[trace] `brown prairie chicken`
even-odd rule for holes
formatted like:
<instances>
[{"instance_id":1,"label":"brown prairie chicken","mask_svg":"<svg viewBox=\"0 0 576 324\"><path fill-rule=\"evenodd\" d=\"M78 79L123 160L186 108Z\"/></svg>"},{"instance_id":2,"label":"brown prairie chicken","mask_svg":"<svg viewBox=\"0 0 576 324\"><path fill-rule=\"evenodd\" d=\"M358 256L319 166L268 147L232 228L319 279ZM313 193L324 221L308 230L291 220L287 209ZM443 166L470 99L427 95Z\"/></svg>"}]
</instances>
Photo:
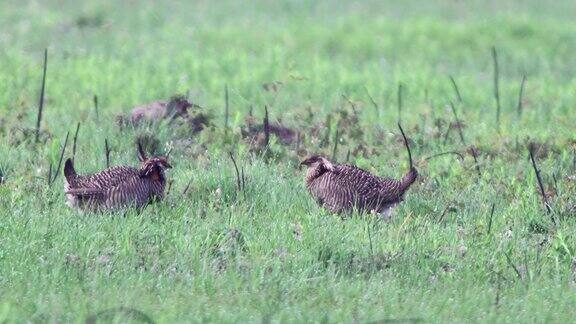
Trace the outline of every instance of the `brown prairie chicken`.
<instances>
[{"instance_id":1,"label":"brown prairie chicken","mask_svg":"<svg viewBox=\"0 0 576 324\"><path fill-rule=\"evenodd\" d=\"M142 123L147 122L153 123L154 122L158 122L164 119L176 118L181 117L186 117L190 108L195 107L185 97L179 96L174 96L169 102L163 101L156 101L145 105L134 107L131 113L127 116L118 116L117 120L120 126L131 125L135 126Z\"/></svg>"},{"instance_id":2,"label":"brown prairie chicken","mask_svg":"<svg viewBox=\"0 0 576 324\"><path fill-rule=\"evenodd\" d=\"M112 167L95 174L83 176L77 174L75 170L71 159L67 159L64 170L64 188L69 206L85 211L116 211L131 207L141 208L149 203L163 198L166 184L165 170L171 167L166 157L155 157L147 158L139 142L138 145L138 155L141 165L138 169L133 167L121 166Z\"/></svg>"},{"instance_id":3,"label":"brown prairie chicken","mask_svg":"<svg viewBox=\"0 0 576 324\"><path fill-rule=\"evenodd\" d=\"M303 160L300 164L308 166L306 178L306 186L309 192L320 205L332 212L337 213L350 212L355 209L361 212L372 212L389 216L392 208L402 201L406 192L415 181L418 175L416 168L411 167L409 171L401 180L397 180L376 176L362 169L349 165L336 165L323 157L316 155Z\"/></svg>"}]
</instances>

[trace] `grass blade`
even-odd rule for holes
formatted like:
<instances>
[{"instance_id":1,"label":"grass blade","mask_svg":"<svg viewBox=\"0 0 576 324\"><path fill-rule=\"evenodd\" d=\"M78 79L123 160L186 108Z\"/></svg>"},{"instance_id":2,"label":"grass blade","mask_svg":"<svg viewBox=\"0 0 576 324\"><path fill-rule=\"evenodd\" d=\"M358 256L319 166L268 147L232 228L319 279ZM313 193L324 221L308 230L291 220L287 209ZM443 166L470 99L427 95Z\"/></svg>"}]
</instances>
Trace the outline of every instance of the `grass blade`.
<instances>
[{"instance_id":1,"label":"grass blade","mask_svg":"<svg viewBox=\"0 0 576 324\"><path fill-rule=\"evenodd\" d=\"M550 214L551 219L554 225L556 225L556 222L551 212L552 212L551 208L548 202L542 180L540 175L540 171L537 166L534 158L533 149L532 147L529 147L530 158L532 163L533 168L536 175L540 191L542 197L548 214Z\"/></svg>"},{"instance_id":2,"label":"grass blade","mask_svg":"<svg viewBox=\"0 0 576 324\"><path fill-rule=\"evenodd\" d=\"M492 54L494 70L494 96L496 104L496 120L497 128L499 131L500 127L500 123L501 105L500 101L499 82L499 67L498 62L497 51L495 46L493 46L492 49Z\"/></svg>"},{"instance_id":3,"label":"grass blade","mask_svg":"<svg viewBox=\"0 0 576 324\"><path fill-rule=\"evenodd\" d=\"M35 142L38 143L40 134L40 129L44 105L45 89L46 80L47 66L48 54L47 47L44 52L44 57L43 72L41 88L39 102L37 118L36 127L35 138Z\"/></svg>"},{"instance_id":4,"label":"grass blade","mask_svg":"<svg viewBox=\"0 0 576 324\"><path fill-rule=\"evenodd\" d=\"M50 186L52 182L52 170L53 168L52 163L49 159L48 177L47 175L47 178L48 186Z\"/></svg>"},{"instance_id":5,"label":"grass blade","mask_svg":"<svg viewBox=\"0 0 576 324\"><path fill-rule=\"evenodd\" d=\"M73 146L72 161L76 160L75 159L76 150L77 144L77 140L80 127L80 122L78 122L77 125L73 141Z\"/></svg>"},{"instance_id":6,"label":"grass blade","mask_svg":"<svg viewBox=\"0 0 576 324\"><path fill-rule=\"evenodd\" d=\"M449 76L450 79L455 92L458 100L461 104L463 101L461 94L459 90L459 88L453 76Z\"/></svg>"},{"instance_id":7,"label":"grass blade","mask_svg":"<svg viewBox=\"0 0 576 324\"><path fill-rule=\"evenodd\" d=\"M489 220L487 233L490 234L492 226L493 214L494 216L495 208L495 203L492 203L491 209L490 216Z\"/></svg>"},{"instance_id":8,"label":"grass blade","mask_svg":"<svg viewBox=\"0 0 576 324\"><path fill-rule=\"evenodd\" d=\"M377 103L371 95L367 87L365 85L364 88L371 103L374 107L378 115L379 112L379 107Z\"/></svg>"},{"instance_id":9,"label":"grass blade","mask_svg":"<svg viewBox=\"0 0 576 324\"><path fill-rule=\"evenodd\" d=\"M400 123L402 119L402 110L403 104L402 100L403 94L403 87L402 83L399 83L398 88L397 96L398 110L398 123Z\"/></svg>"},{"instance_id":10,"label":"grass blade","mask_svg":"<svg viewBox=\"0 0 576 324\"><path fill-rule=\"evenodd\" d=\"M412 156L408 141L403 129L400 122L398 122L398 126L402 135L404 142L405 146L407 150L409 162L410 169L411 168L413 167L413 163Z\"/></svg>"},{"instance_id":11,"label":"grass blade","mask_svg":"<svg viewBox=\"0 0 576 324\"><path fill-rule=\"evenodd\" d=\"M466 142L462 128L462 124L458 117L457 112L455 105L451 102L450 101L450 106L455 119L456 127L455 127L457 130L462 144L466 147L468 146ZM475 164L475 168L477 172L479 177L481 177L482 176L480 166L478 160L478 155L475 147L471 145L470 150L470 151L473 157Z\"/></svg>"},{"instance_id":12,"label":"grass blade","mask_svg":"<svg viewBox=\"0 0 576 324\"><path fill-rule=\"evenodd\" d=\"M94 109L95 111L96 121L99 122L99 111L98 96L95 94L94 93L93 100Z\"/></svg>"},{"instance_id":13,"label":"grass blade","mask_svg":"<svg viewBox=\"0 0 576 324\"><path fill-rule=\"evenodd\" d=\"M521 273L517 267L513 262L511 259L510 255L508 253L504 253L506 258L507 262L509 265L514 271L520 280L523 280L522 274Z\"/></svg>"},{"instance_id":14,"label":"grass blade","mask_svg":"<svg viewBox=\"0 0 576 324\"><path fill-rule=\"evenodd\" d=\"M228 87L229 86L225 85L225 99L225 118L224 122L225 134L226 136L228 132L229 116L229 94Z\"/></svg>"},{"instance_id":15,"label":"grass blade","mask_svg":"<svg viewBox=\"0 0 576 324\"><path fill-rule=\"evenodd\" d=\"M240 173L235 159L232 153L233 152L229 152L229 156L234 166L236 174L237 186L238 191L241 192L242 190L242 186Z\"/></svg>"},{"instance_id":16,"label":"grass blade","mask_svg":"<svg viewBox=\"0 0 576 324\"><path fill-rule=\"evenodd\" d=\"M518 99L517 110L518 117L521 117L523 110L523 97L525 86L527 79L526 75L523 75L519 91L519 95Z\"/></svg>"},{"instance_id":17,"label":"grass blade","mask_svg":"<svg viewBox=\"0 0 576 324\"><path fill-rule=\"evenodd\" d=\"M57 169L55 171L54 176L50 183L51 185L56 180L58 176L60 171L63 158L67 144L69 136L69 132L67 132L66 135L64 143L61 149L59 160L57 165Z\"/></svg>"},{"instance_id":18,"label":"grass blade","mask_svg":"<svg viewBox=\"0 0 576 324\"><path fill-rule=\"evenodd\" d=\"M334 144L332 154L332 158L331 156L332 161L336 161L336 157L338 148L338 144L339 132L337 127L335 132L334 139Z\"/></svg>"},{"instance_id":19,"label":"grass blade","mask_svg":"<svg viewBox=\"0 0 576 324\"><path fill-rule=\"evenodd\" d=\"M268 147L270 139L270 134L269 115L267 106L265 106L265 114L263 122L264 134L264 147Z\"/></svg>"},{"instance_id":20,"label":"grass blade","mask_svg":"<svg viewBox=\"0 0 576 324\"><path fill-rule=\"evenodd\" d=\"M110 154L111 150L109 146L108 140L106 137L105 142L105 149L106 167L109 168L110 166Z\"/></svg>"}]
</instances>

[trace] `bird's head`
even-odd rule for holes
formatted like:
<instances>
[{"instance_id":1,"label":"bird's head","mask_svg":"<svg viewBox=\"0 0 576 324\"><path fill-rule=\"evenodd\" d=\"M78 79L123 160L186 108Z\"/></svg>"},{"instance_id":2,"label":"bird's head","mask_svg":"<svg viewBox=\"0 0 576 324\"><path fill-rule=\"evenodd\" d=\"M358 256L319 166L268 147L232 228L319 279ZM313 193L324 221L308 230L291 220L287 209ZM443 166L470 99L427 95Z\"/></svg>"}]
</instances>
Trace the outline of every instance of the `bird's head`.
<instances>
[{"instance_id":1,"label":"bird's head","mask_svg":"<svg viewBox=\"0 0 576 324\"><path fill-rule=\"evenodd\" d=\"M148 158L145 153L139 141L138 144L138 158L141 162L140 171L140 176L150 178L156 181L165 181L164 174L167 169L172 168L168 161L168 156L156 156Z\"/></svg>"},{"instance_id":2,"label":"bird's head","mask_svg":"<svg viewBox=\"0 0 576 324\"><path fill-rule=\"evenodd\" d=\"M334 172L335 168L333 164L327 159L319 155L313 155L301 161L300 165L304 165L308 167L310 169L315 169L321 172L325 172L327 171Z\"/></svg>"},{"instance_id":3,"label":"bird's head","mask_svg":"<svg viewBox=\"0 0 576 324\"><path fill-rule=\"evenodd\" d=\"M171 98L168 103L166 109L167 115L171 117L183 117L187 115L188 109L192 107L192 104L183 96L177 95Z\"/></svg>"}]
</instances>

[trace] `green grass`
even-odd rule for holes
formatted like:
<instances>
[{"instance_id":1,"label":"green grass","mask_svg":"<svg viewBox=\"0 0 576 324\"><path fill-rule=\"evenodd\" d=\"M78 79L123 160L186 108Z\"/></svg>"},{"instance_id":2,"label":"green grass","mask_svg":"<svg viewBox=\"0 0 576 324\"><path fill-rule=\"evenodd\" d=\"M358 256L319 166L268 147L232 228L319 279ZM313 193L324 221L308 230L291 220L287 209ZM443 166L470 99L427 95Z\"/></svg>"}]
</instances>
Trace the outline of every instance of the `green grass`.
<instances>
[{"instance_id":1,"label":"green grass","mask_svg":"<svg viewBox=\"0 0 576 324\"><path fill-rule=\"evenodd\" d=\"M141 310L156 322L338 322L419 319L428 322L569 322L575 317L576 189L576 111L574 1L563 0L548 4L538 1L409 1L399 4L371 2L302 1L236 3L232 1L159 4L152 1L127 2L97 1L81 5L71 1L3 1L0 10L0 168L6 182L0 185L0 321L80 322L104 310L125 307ZM369 154L351 154L350 161L381 175L400 177L407 167L405 151L397 136L397 84L404 86L402 124L414 143L413 154L421 176L390 223L359 215L343 220L318 208L306 192L294 149L273 142L271 158L253 155L239 133L251 106L258 117L268 105L272 119L302 130L321 123L331 114L332 135L340 120L338 162L361 144ZM142 211L113 215L82 215L66 207L61 174L52 186L47 186L48 167L57 163L66 132L71 133L66 155L71 155L71 140L77 122L81 122L76 161L78 173L97 172L105 167L104 138L110 141L112 164L137 165L134 137L147 131L157 134L163 151L173 145L172 189L166 200ZM113 119L136 105L167 97L184 92L214 116L212 128L190 139L186 129L163 124L120 132ZM42 129L50 135L47 141L37 145L22 132L35 126L44 51L49 51L45 107ZM551 200L556 227L544 210L526 146L531 140L546 145L536 158L547 190L556 186L556 194ZM492 45L498 49L502 111L498 128L493 91ZM448 103L455 102L468 145L461 144L456 130L444 141L448 123L454 120ZM245 192L237 194L235 173L227 152L233 150L247 177ZM308 152L332 153L332 144L322 148L315 137L307 133L302 145ZM224 86L230 89L230 132L224 137ZM527 77L522 116L517 113L518 91L523 74ZM351 104L342 95L354 102L359 122L345 126L342 111L352 114ZM477 146L482 177L477 176L468 147ZM283 82L279 92L264 92L262 83ZM463 162L451 154L427 160L431 155L454 150L466 156ZM456 79L464 101L458 102L448 76ZM93 95L98 94L100 115L97 121L92 102ZM378 110L372 105L368 93L376 100ZM490 226L490 208L496 205Z\"/></svg>"}]
</instances>

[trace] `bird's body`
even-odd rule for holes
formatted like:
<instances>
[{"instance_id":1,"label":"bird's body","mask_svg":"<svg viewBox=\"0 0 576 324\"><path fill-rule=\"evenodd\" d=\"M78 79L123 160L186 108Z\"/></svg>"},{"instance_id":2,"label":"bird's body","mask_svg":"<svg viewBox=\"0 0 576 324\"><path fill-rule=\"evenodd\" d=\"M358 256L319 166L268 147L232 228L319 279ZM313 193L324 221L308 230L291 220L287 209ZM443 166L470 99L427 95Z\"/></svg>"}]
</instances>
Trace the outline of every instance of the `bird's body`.
<instances>
[{"instance_id":1,"label":"bird's body","mask_svg":"<svg viewBox=\"0 0 576 324\"><path fill-rule=\"evenodd\" d=\"M162 200L166 183L164 172L165 167L170 167L164 158L153 158L148 160L144 158L142 165L139 169L125 166L112 167L95 174L83 176L76 174L72 161L68 159L65 164L64 172L65 176L64 187L67 199L67 204L71 207L86 211L115 211L132 207L141 208L156 200Z\"/></svg>"},{"instance_id":2,"label":"bird's body","mask_svg":"<svg viewBox=\"0 0 576 324\"><path fill-rule=\"evenodd\" d=\"M414 167L400 180L376 176L367 171L351 165L336 165L322 157L315 156L304 161L309 167L306 177L306 186L309 192L320 205L332 212L337 213L350 212L354 210L361 212L371 212L388 215L392 208L402 201L406 192L419 174Z\"/></svg>"},{"instance_id":3,"label":"bird's body","mask_svg":"<svg viewBox=\"0 0 576 324\"><path fill-rule=\"evenodd\" d=\"M127 124L137 125L143 122L157 122L163 119L171 118L184 117L188 116L188 109L194 106L183 97L175 96L169 102L163 101L158 101L150 103L146 105L134 107L129 117L124 120Z\"/></svg>"}]
</instances>

